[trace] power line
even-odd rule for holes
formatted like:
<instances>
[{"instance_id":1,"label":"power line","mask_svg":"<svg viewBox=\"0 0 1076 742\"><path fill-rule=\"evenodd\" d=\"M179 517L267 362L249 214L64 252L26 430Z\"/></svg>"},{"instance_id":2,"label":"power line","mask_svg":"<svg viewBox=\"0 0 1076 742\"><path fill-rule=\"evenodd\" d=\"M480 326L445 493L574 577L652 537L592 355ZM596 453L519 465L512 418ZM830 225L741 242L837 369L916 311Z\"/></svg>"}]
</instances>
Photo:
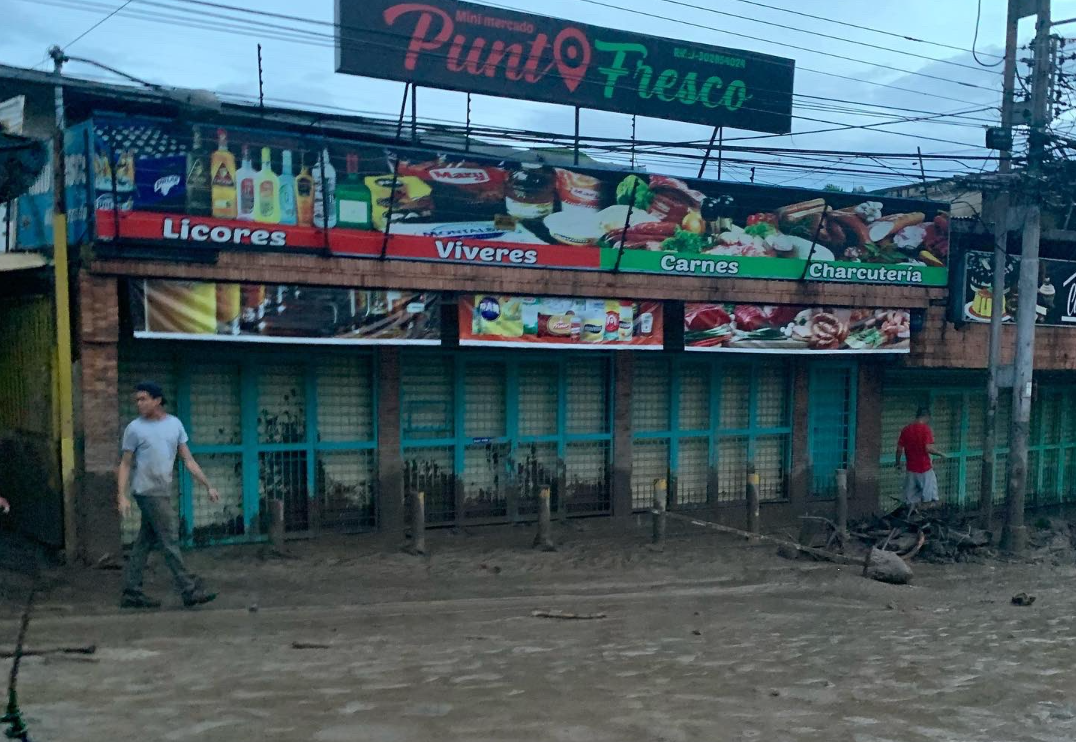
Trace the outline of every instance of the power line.
<instances>
[{"instance_id":1,"label":"power line","mask_svg":"<svg viewBox=\"0 0 1076 742\"><path fill-rule=\"evenodd\" d=\"M679 0L662 0L662 2L687 8L761 24L799 33L809 34L813 37L819 37L879 50L892 53L898 53L903 56L919 58L933 62L967 69L988 74L1002 74L998 72L993 72L976 66L954 61L906 51L900 51L884 46L861 41L856 41L834 35L750 17L718 10Z\"/></svg>"},{"instance_id":2,"label":"power line","mask_svg":"<svg viewBox=\"0 0 1076 742\"><path fill-rule=\"evenodd\" d=\"M321 21L265 11L236 7L213 2L206 2L202 0L171 0L175 2L182 2L195 5L226 9L235 12L252 14L277 18L284 18L312 25L336 26L331 21ZM313 31L302 30L262 23L266 27L276 29L286 29L293 32L287 36L276 34L277 38L288 41L294 41L298 43L311 43L315 45L322 45L311 39L295 38L294 33L303 34L315 38L324 38L328 41L322 46L334 46L333 36L329 34L323 34ZM155 22L163 22L170 19L175 19L192 27L198 27L213 31L222 31L231 28L241 31L249 31L249 29L241 29L234 26L228 27L223 24L215 22L207 22L202 25L188 19L162 16L159 12L150 16L137 16L142 19ZM179 12L186 12L161 3L150 0L139 0L140 2L157 7L175 10ZM820 123L838 124L834 122L793 115L793 117ZM240 19L217 14L208 15L235 22L240 22ZM63 0L53 0L52 4L61 5ZM894 86L882 86L891 87L902 90L911 90ZM38 0L39 4L43 4L49 0ZM809 106L804 105L800 108L811 110ZM839 75L834 76L848 79L855 79ZM933 111L930 116L938 116ZM400 36L397 34L384 34L394 36ZM389 45L381 44L380 45L389 48ZM808 97L826 100L814 96ZM900 121L884 123L902 123ZM911 122L917 119L906 119ZM371 42L375 45L379 45L377 42ZM133 16L133 13L127 13ZM881 83L872 83L881 85Z\"/></svg>"},{"instance_id":3,"label":"power line","mask_svg":"<svg viewBox=\"0 0 1076 742\"><path fill-rule=\"evenodd\" d=\"M971 51L973 58L978 64L985 68L992 68L1000 66L1004 62L1003 58L991 64L984 63L979 58L976 51L977 41L981 17L981 12L982 0L977 0L977 6L976 17L973 40Z\"/></svg>"},{"instance_id":4,"label":"power line","mask_svg":"<svg viewBox=\"0 0 1076 742\"><path fill-rule=\"evenodd\" d=\"M993 88L963 81L956 80L888 65L877 64L856 58L773 40L758 37L731 31L713 26L709 26L682 19L670 19L660 15L621 6L596 0L579 0L582 2L593 5L621 11L659 20L674 20L676 23L747 39L751 40L829 57L836 59L883 68L946 83L972 88L993 91Z\"/></svg>"},{"instance_id":5,"label":"power line","mask_svg":"<svg viewBox=\"0 0 1076 742\"><path fill-rule=\"evenodd\" d=\"M736 2L777 11L852 28L904 40L967 53L973 50L940 42L926 40L905 34L888 31L867 26L816 15L777 6L770 5L752 0L732 0ZM1003 59L1003 55L983 52L983 55Z\"/></svg>"},{"instance_id":6,"label":"power line","mask_svg":"<svg viewBox=\"0 0 1076 742\"><path fill-rule=\"evenodd\" d=\"M121 11L125 9L133 0L125 0L122 5L117 7L66 44L61 47L62 50L65 50L79 41L93 31L102 25Z\"/></svg>"},{"instance_id":7,"label":"power line","mask_svg":"<svg viewBox=\"0 0 1076 742\"><path fill-rule=\"evenodd\" d=\"M255 9L238 7L204 0L171 0L177 2L207 7L211 7L302 23L332 27L344 32L355 32L359 34L370 34L383 35L398 38L405 38L401 34L362 28L340 26L332 21L320 21L304 18L298 16ZM798 66L798 70L880 87L918 94L923 92L919 90L881 83L810 68ZM971 105L979 105L979 101L971 101L949 96L932 96L938 99ZM722 31L719 29L699 24L688 24L710 31ZM610 6L656 18L662 19L662 17L622 8ZM969 84L969 86L990 90L990 88ZM586 2L593 2L597 0L582 0ZM139 2L147 2L150 0L139 0ZM506 7L488 3L497 7ZM396 48L383 44L387 48ZM774 60L773 64L782 64ZM518 10L514 8L506 8L510 10ZM762 58L762 62L769 61Z\"/></svg>"}]
</instances>

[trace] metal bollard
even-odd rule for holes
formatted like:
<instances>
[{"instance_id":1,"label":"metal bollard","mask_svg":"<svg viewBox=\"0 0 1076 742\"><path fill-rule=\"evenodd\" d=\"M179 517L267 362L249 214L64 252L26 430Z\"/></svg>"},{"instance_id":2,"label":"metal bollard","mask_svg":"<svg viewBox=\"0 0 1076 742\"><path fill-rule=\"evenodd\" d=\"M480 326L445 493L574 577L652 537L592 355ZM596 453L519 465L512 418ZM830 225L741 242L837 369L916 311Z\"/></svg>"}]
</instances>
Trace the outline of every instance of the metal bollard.
<instances>
[{"instance_id":1,"label":"metal bollard","mask_svg":"<svg viewBox=\"0 0 1076 742\"><path fill-rule=\"evenodd\" d=\"M269 521L269 541L271 546L278 551L283 551L285 547L285 531L284 504L281 499L268 499Z\"/></svg>"},{"instance_id":2,"label":"metal bollard","mask_svg":"<svg viewBox=\"0 0 1076 742\"><path fill-rule=\"evenodd\" d=\"M555 551L555 546L552 539L551 500L550 487L542 487L539 492L538 501L538 530L532 547L544 551Z\"/></svg>"},{"instance_id":3,"label":"metal bollard","mask_svg":"<svg viewBox=\"0 0 1076 742\"><path fill-rule=\"evenodd\" d=\"M668 490L667 479L658 479L654 481L653 507L653 519L652 548L656 551L663 551L666 537L666 514Z\"/></svg>"},{"instance_id":4,"label":"metal bollard","mask_svg":"<svg viewBox=\"0 0 1076 742\"><path fill-rule=\"evenodd\" d=\"M847 540L848 532L848 485L847 470L843 469L837 469L835 473L836 485L836 523L839 536L842 540Z\"/></svg>"},{"instance_id":5,"label":"metal bollard","mask_svg":"<svg viewBox=\"0 0 1076 742\"><path fill-rule=\"evenodd\" d=\"M755 466L752 462L747 464L747 486L746 491L747 513L747 530L752 534L756 535L760 533L760 512L759 489L760 478Z\"/></svg>"},{"instance_id":6,"label":"metal bollard","mask_svg":"<svg viewBox=\"0 0 1076 742\"><path fill-rule=\"evenodd\" d=\"M425 510L424 501L425 499L423 491L414 491L412 495L411 530L411 542L409 550L412 554L421 555L426 555L425 522Z\"/></svg>"}]
</instances>

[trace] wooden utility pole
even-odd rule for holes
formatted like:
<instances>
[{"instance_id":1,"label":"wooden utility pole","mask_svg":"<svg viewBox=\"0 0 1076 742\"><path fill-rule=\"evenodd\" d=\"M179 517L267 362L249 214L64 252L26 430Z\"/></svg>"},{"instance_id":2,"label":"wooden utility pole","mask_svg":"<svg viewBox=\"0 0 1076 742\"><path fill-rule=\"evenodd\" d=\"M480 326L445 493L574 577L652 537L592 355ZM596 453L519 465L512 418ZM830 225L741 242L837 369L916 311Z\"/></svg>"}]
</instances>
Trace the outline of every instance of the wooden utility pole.
<instances>
[{"instance_id":1,"label":"wooden utility pole","mask_svg":"<svg viewBox=\"0 0 1076 742\"><path fill-rule=\"evenodd\" d=\"M984 428L983 458L981 471L979 509L981 527L988 531L992 530L997 444L998 439L996 423L999 393L999 373L1002 324L1005 311L1005 271L1007 259L1008 218L1010 202L1008 184L1002 184L1002 189L993 203L994 246L991 313L989 338L987 396L988 400ZM999 174L1005 178L1011 171L1011 145L1019 14L1015 0L1010 0L1007 20L1003 78L1003 95L1001 111L1001 130L1006 146L999 150Z\"/></svg>"},{"instance_id":2,"label":"wooden utility pole","mask_svg":"<svg viewBox=\"0 0 1076 742\"><path fill-rule=\"evenodd\" d=\"M70 315L69 270L67 231L65 154L65 106L61 73L66 57L58 47L53 47L49 52L54 64L55 131L52 156L53 172L53 254L56 337L57 389L59 412L60 459L63 507L65 557L70 565L75 562L79 552L76 503L73 391L72 338Z\"/></svg>"},{"instance_id":3,"label":"wooden utility pole","mask_svg":"<svg viewBox=\"0 0 1076 742\"><path fill-rule=\"evenodd\" d=\"M1033 378L1034 334L1037 315L1039 268L1039 246L1041 230L1040 183L1047 125L1049 121L1049 90L1051 86L1050 49L1050 0L1038 0L1031 93L1031 115L1029 137L1029 149L1025 192L1026 210L1019 276L1019 300L1016 319L1017 327L1014 379L1012 426L1009 457L1009 475L1006 524L1002 534L1002 548L1016 554L1024 552L1027 542L1027 533L1024 521L1027 481L1028 445Z\"/></svg>"}]
</instances>

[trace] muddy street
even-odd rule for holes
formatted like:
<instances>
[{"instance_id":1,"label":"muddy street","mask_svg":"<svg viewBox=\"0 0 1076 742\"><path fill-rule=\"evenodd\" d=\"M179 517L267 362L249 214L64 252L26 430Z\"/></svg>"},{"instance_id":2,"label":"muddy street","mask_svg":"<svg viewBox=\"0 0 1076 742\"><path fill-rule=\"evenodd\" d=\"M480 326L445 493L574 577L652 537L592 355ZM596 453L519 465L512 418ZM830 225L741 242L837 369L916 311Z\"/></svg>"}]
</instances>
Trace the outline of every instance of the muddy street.
<instances>
[{"instance_id":1,"label":"muddy street","mask_svg":"<svg viewBox=\"0 0 1076 742\"><path fill-rule=\"evenodd\" d=\"M932 740L1070 740L1076 737L1076 685L1069 668L1076 662L1074 566L1056 563L917 565L914 585L898 587L865 580L848 567L780 559L769 548L747 547L729 537L673 532L665 554L649 553L643 534L561 533L558 553L532 554L518 529L504 529L498 536L470 539L437 533L431 560L337 544L298 545L295 560L261 560L253 549L196 553L192 562L223 594L217 603L197 611L179 611L174 596L160 612L132 613L116 609L116 572L54 573L30 631L30 646L97 644L95 655L28 658L20 676L21 700L36 740L367 740L378 742L421 740L515 741L842 740L869 742ZM532 616L539 609L607 614L603 620L558 620ZM13 605L6 601L3 631L12 643L16 626ZM1038 596L1031 607L1013 607L1009 598L1022 589ZM25 577L7 574L7 595L13 595ZM154 585L163 596L168 586L159 564Z\"/></svg>"}]
</instances>

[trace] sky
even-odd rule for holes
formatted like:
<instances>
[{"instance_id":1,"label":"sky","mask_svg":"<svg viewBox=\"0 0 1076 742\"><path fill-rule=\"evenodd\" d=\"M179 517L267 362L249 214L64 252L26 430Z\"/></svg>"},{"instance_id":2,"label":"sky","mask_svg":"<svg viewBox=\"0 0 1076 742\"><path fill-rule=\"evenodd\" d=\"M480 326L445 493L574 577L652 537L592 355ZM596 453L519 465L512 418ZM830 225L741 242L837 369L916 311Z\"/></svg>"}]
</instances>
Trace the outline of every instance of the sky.
<instances>
[{"instance_id":1,"label":"sky","mask_svg":"<svg viewBox=\"0 0 1076 742\"><path fill-rule=\"evenodd\" d=\"M543 14L644 33L790 57L796 60L795 93L818 98L796 98L793 135L773 137L726 128L726 141L749 136L740 144L811 149L914 153L983 156L984 126L997 119L1001 92L1001 67L982 68L970 53L976 28L976 0L756 0L773 10L745 0L545 0L539 5ZM183 0L56 0L5 0L6 32L0 40L0 63L51 70L44 53L51 44L164 86L208 89L230 97L257 98L257 43L262 43L266 103L299 107L335 106L351 111L396 116L404 84L335 73L332 40L306 37L312 44L279 37L295 28L293 22L210 8ZM757 182L810 187L832 184L873 188L905 182L918 163L885 163L904 171L895 173L870 160L850 160L834 156L827 161L831 167L883 169L885 176L818 172L819 161L785 158L784 163L810 164L806 169L759 167ZM573 129L573 109L563 106L474 96L471 115L475 125L515 127L567 133ZM976 50L981 62L996 63L1004 45L1005 0L982 0ZM224 4L332 22L335 0L218 0ZM465 95L420 87L418 98L419 117L462 122L465 116ZM638 138L667 141L707 140L711 129L698 125L640 117ZM629 137L631 116L587 110L581 116L582 132L598 136ZM908 109L938 113L970 112L964 118L896 123L837 132L808 133L841 125L869 125L917 115ZM926 162L929 177L980 171L984 162L940 163ZM85 63L71 62L64 69L68 75L120 81ZM257 29L210 16L214 12L282 26L282 30ZM1076 0L1052 0L1054 19L1076 17ZM750 176L746 165L730 165L722 171L726 179L745 180ZM525 0L497 0L488 4L534 11L536 3ZM666 160L643 160L649 170L679 172ZM914 37L920 42L844 26L841 22ZM1030 18L1021 25L1021 43L1034 33ZM779 10L794 10L826 18L818 21ZM300 28L329 34L331 27L312 25ZM1076 23L1058 30L1076 35Z\"/></svg>"}]
</instances>

